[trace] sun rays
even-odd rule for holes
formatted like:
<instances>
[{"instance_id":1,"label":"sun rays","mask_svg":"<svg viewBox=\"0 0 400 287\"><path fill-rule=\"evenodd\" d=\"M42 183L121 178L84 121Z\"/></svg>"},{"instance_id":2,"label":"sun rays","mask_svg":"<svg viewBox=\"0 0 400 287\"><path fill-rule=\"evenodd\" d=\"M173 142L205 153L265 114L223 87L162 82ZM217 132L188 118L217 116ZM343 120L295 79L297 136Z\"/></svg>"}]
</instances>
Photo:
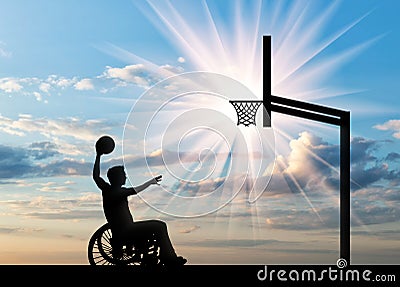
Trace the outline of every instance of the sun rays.
<instances>
[{"instance_id":1,"label":"sun rays","mask_svg":"<svg viewBox=\"0 0 400 287\"><path fill-rule=\"evenodd\" d=\"M272 94L285 97L311 101L354 94L355 88L340 87L329 84L329 79L338 69L379 39L381 36L366 40L362 43L332 51L331 47L373 12L371 11L359 16L349 23L344 23L328 34L326 32L340 5L340 1L335 1L327 5L319 3L312 7L311 2L301 1L290 2L278 1L254 1L250 2L232 1L223 8L216 3L204 1L189 4L174 5L168 1L160 2L150 1L134 3L165 38L181 55L185 60L186 70L211 72L227 76L238 81L250 89L256 98L262 99L262 36L267 34L272 35ZM310 129L322 130L331 136L334 132L332 127L315 122L299 123L294 120L283 119L278 115L272 115L273 127L276 135L275 156L287 155L290 151L289 142L295 138L286 131L300 130L306 126ZM175 75L170 69L160 69L160 65L115 45L109 43L102 47L103 51L129 63L142 64L162 79ZM299 193L308 207L322 221L319 211L308 194L306 188L302 187L294 174L286 172L287 179L293 183L287 185L295 193ZM249 149L248 153L249 165L249 193L253 192L257 176L262 176L262 171L254 169L251 163L257 160L256 151ZM335 166L306 147L304 152L334 173L339 173ZM259 140L242 129L249 147ZM219 111L232 119L233 110L226 106ZM329 193L326 199L337 203L336 194ZM181 194L186 187L179 183L176 193ZM281 170L287 170L287 165L279 160L278 164ZM263 191L256 191L253 203L262 195ZM187 108L193 108L193 103L186 102ZM257 210L253 210L255 217L259 215ZM196 144L192 150L197 150Z\"/></svg>"}]
</instances>

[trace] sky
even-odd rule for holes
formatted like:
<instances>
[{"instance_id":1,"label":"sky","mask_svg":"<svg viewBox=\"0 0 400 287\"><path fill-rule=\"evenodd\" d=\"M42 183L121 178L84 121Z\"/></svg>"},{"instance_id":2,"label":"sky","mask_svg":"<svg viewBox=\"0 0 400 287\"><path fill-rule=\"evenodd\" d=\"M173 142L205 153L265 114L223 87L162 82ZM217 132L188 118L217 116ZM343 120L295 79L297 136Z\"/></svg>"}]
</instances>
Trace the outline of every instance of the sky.
<instances>
[{"instance_id":1,"label":"sky","mask_svg":"<svg viewBox=\"0 0 400 287\"><path fill-rule=\"evenodd\" d=\"M97 139L104 134L112 136L116 144L114 151L102 157L101 174L105 179L108 167L124 164L131 187L140 184L157 174L164 175L161 185L151 187L128 200L135 220L158 219L164 220L177 253L187 258L189 264L335 264L339 256L339 133L337 127L272 112L272 128L263 128L260 122L261 111L256 112L257 126L236 126L236 113L229 99L262 99L262 35L272 35L272 93L277 96L324 105L351 112L351 259L354 264L377 264L400 263L400 160L399 63L400 27L397 14L400 4L394 0L315 1L113 1L12 1L2 0L0 7L0 264L87 264L87 246L92 233L105 222L101 202L101 194L91 177Z\"/></svg>"}]
</instances>

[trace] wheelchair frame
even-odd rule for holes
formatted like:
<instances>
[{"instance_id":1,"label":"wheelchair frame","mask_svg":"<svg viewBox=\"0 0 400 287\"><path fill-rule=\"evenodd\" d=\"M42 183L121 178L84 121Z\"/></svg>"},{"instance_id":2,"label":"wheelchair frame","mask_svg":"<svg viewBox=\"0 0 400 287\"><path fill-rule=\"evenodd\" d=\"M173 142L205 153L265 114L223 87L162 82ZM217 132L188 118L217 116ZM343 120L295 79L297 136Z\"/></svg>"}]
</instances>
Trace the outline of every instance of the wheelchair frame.
<instances>
[{"instance_id":1,"label":"wheelchair frame","mask_svg":"<svg viewBox=\"0 0 400 287\"><path fill-rule=\"evenodd\" d=\"M159 248L155 239L150 239L144 242L129 242L121 243L116 241L112 236L111 226L106 222L94 232L89 240L87 254L90 265L135 265L147 267L161 265L159 257Z\"/></svg>"}]
</instances>

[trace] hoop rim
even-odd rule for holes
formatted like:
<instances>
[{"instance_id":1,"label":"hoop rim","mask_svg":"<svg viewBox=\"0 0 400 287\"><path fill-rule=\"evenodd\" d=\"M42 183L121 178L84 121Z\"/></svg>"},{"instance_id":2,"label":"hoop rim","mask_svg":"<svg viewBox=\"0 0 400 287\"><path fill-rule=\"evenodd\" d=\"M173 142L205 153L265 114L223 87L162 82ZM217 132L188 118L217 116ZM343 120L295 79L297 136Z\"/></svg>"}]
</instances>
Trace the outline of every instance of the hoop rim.
<instances>
[{"instance_id":1,"label":"hoop rim","mask_svg":"<svg viewBox=\"0 0 400 287\"><path fill-rule=\"evenodd\" d=\"M257 102L261 103L264 101L262 100L229 100L230 103L234 103L236 102L240 103L251 102L255 102L259 103Z\"/></svg>"}]
</instances>

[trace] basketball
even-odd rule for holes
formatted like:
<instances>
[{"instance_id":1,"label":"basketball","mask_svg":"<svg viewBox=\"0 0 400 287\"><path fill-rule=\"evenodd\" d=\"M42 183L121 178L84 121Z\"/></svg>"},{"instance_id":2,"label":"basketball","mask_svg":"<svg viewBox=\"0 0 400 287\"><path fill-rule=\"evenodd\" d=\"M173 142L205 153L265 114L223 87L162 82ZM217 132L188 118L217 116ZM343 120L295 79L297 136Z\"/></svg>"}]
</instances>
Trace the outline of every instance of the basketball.
<instances>
[{"instance_id":1,"label":"basketball","mask_svg":"<svg viewBox=\"0 0 400 287\"><path fill-rule=\"evenodd\" d=\"M109 136L106 135L101 137L97 140L95 147L96 147L96 152L100 154L107 154L111 153L114 149L115 147L115 143L113 139Z\"/></svg>"}]
</instances>

